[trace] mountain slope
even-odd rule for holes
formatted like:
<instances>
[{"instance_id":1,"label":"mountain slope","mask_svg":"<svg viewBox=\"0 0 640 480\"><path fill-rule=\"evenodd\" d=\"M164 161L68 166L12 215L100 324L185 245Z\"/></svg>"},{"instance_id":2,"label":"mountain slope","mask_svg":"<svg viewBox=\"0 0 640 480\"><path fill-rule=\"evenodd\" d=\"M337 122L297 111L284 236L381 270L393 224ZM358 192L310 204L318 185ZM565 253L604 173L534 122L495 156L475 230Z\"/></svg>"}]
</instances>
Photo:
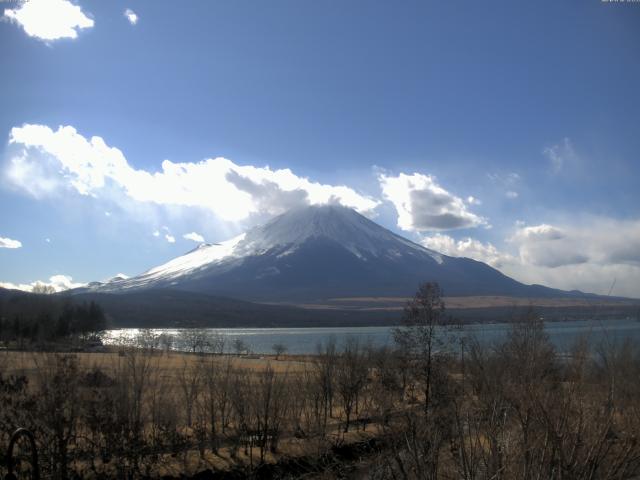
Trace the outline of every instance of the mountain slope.
<instances>
[{"instance_id":1,"label":"mountain slope","mask_svg":"<svg viewBox=\"0 0 640 480\"><path fill-rule=\"evenodd\" d=\"M184 255L135 277L114 280L105 284L95 283L89 286L89 291L120 293L154 288L169 288L260 301L278 301L293 302L325 299L335 297L374 296L410 296L419 284L426 281L438 281L447 296L495 295L543 297L577 295L540 286L527 286L508 277L486 264L469 259L449 257L423 247L395 234L348 208L331 205L300 208L286 213L229 241L213 245L205 244Z\"/></svg>"}]
</instances>

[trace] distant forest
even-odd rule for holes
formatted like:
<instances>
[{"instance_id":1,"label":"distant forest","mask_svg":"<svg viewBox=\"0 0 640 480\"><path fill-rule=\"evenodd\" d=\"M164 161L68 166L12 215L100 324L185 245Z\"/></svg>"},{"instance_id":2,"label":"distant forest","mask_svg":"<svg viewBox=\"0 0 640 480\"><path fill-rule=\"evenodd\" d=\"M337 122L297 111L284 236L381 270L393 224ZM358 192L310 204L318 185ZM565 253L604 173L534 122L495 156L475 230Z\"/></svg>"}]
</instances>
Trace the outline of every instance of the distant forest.
<instances>
[{"instance_id":1,"label":"distant forest","mask_svg":"<svg viewBox=\"0 0 640 480\"><path fill-rule=\"evenodd\" d=\"M61 297L45 294L15 294L0 296L0 341L22 345L26 343L44 343L72 337L88 340L94 337L96 333L105 329L107 325L106 318L102 308L95 301L83 302L77 302L68 297Z\"/></svg>"}]
</instances>

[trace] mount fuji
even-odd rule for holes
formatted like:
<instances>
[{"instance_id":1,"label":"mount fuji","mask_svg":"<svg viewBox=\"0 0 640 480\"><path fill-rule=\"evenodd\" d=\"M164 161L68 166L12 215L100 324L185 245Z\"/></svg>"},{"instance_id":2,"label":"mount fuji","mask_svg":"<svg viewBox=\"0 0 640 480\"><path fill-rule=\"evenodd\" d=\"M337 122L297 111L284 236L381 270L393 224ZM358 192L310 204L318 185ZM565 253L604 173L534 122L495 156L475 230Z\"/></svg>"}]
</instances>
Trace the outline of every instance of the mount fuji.
<instances>
[{"instance_id":1,"label":"mount fuji","mask_svg":"<svg viewBox=\"0 0 640 480\"><path fill-rule=\"evenodd\" d=\"M413 294L419 284L428 281L437 281L447 296L565 297L585 294L578 292L566 292L537 285L524 285L482 262L466 258L450 257L424 247L393 233L349 208L333 205L303 207L289 211L241 235L219 244L203 244L186 254L131 278L117 277L106 283L94 282L77 292L115 293L138 292L155 289L169 289L262 302L302 303L349 297L407 297Z\"/></svg>"}]
</instances>

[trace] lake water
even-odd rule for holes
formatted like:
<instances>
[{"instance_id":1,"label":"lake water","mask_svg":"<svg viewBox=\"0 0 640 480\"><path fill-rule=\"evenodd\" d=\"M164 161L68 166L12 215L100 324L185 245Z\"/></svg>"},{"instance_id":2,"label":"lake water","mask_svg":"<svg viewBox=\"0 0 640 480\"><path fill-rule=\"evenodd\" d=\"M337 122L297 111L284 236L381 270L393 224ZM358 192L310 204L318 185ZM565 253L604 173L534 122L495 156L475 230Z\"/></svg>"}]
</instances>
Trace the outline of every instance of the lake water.
<instances>
[{"instance_id":1,"label":"lake water","mask_svg":"<svg viewBox=\"0 0 640 480\"><path fill-rule=\"evenodd\" d=\"M223 328L201 329L211 336L224 339L225 352L233 352L233 342L240 338L251 352L257 354L273 353L273 344L284 344L289 354L307 354L316 352L319 343L325 344L333 338L339 346L349 338L356 338L362 344L377 346L393 345L392 327L346 327L340 328L330 327L328 328ZM568 351L579 337L585 337L592 346L605 342L612 345L621 343L628 339L633 342L640 342L640 321L632 319L602 321L592 320L544 323L551 340L560 352ZM460 329L456 329L453 334L457 336L474 337L481 343L486 345L503 340L506 336L510 326L506 324L478 324L466 325ZM119 342L132 343L144 332L137 329L120 329L107 331L105 343L114 344ZM189 349L180 341L183 329L152 329L154 335L170 335L174 340L173 348L179 350Z\"/></svg>"}]
</instances>

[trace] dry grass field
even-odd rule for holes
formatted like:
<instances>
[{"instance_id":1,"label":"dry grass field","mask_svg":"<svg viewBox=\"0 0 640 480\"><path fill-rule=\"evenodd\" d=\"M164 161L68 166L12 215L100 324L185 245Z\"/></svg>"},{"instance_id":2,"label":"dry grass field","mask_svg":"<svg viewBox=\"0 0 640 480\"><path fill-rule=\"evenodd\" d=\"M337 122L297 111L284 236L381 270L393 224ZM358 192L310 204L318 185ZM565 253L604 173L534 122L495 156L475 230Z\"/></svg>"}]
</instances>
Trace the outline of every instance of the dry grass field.
<instances>
[{"instance_id":1,"label":"dry grass field","mask_svg":"<svg viewBox=\"0 0 640 480\"><path fill-rule=\"evenodd\" d=\"M275 355L207 355L193 354L181 352L153 352L151 359L155 369L165 378L175 378L181 369L195 367L206 359L207 363L212 362L221 366L230 361L234 367L254 372L261 372L268 368L272 368L276 373L298 373L309 367L314 357L301 355L295 356L289 355L276 359ZM52 359L52 353L24 351L0 351L0 370L7 375L24 375L35 381L39 369ZM81 371L89 371L94 368L98 368L108 373L115 371L123 363L123 355L118 352L116 347L106 352L81 352L72 354L78 359L78 365Z\"/></svg>"},{"instance_id":2,"label":"dry grass field","mask_svg":"<svg viewBox=\"0 0 640 480\"><path fill-rule=\"evenodd\" d=\"M438 320L436 297L426 295L410 310L416 323L408 323L395 335L395 348L374 348L350 338L339 350L334 342L324 345L313 356L265 356L170 353L147 347L115 346L103 353L55 353L2 350L0 356L0 450L5 452L9 431L24 425L35 434L46 478L150 478L190 476L206 471L243 478L271 468L268 478L295 478L305 474L327 478L349 478L357 468L378 479L584 479L632 478L640 474L640 348L633 344L593 347L579 341L568 355L559 355L545 333L543 322L534 314L513 324L504 342L490 347L470 343L463 349L442 349L434 333Z\"/></svg>"}]
</instances>

